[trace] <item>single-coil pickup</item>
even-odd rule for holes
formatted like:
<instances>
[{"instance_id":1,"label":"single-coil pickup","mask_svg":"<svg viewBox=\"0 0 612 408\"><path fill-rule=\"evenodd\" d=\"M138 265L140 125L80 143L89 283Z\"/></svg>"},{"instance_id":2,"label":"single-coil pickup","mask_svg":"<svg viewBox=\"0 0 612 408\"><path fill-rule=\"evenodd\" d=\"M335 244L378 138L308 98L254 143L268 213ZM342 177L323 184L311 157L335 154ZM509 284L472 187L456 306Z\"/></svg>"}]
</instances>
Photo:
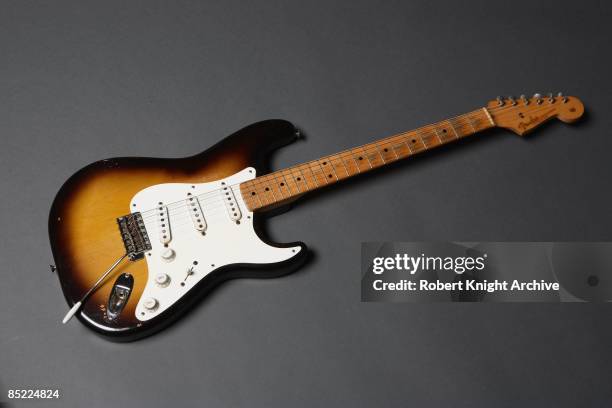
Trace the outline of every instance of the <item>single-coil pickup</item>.
<instances>
[{"instance_id":1,"label":"single-coil pickup","mask_svg":"<svg viewBox=\"0 0 612 408\"><path fill-rule=\"evenodd\" d=\"M189 197L187 201L189 212L191 216L194 226L198 231L203 232L207 229L207 224L202 211L200 203L197 197Z\"/></svg>"},{"instance_id":2,"label":"single-coil pickup","mask_svg":"<svg viewBox=\"0 0 612 408\"><path fill-rule=\"evenodd\" d=\"M224 202L229 215L230 219L234 221L239 221L241 218L241 212L233 192L232 188L222 183L222 187L221 191L222 199Z\"/></svg>"},{"instance_id":3,"label":"single-coil pickup","mask_svg":"<svg viewBox=\"0 0 612 408\"><path fill-rule=\"evenodd\" d=\"M170 225L169 212L167 206L159 205L157 208L157 214L159 237L161 244L167 244L171 241L172 237L171 229Z\"/></svg>"}]
</instances>

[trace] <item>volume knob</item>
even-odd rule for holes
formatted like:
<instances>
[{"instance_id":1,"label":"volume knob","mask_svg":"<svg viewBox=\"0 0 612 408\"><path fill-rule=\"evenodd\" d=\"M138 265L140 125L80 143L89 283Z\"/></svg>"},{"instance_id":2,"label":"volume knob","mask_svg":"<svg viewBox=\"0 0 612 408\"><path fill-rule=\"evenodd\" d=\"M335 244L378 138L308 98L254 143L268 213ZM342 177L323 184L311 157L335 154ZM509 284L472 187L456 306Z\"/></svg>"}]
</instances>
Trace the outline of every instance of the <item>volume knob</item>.
<instances>
[{"instance_id":1,"label":"volume knob","mask_svg":"<svg viewBox=\"0 0 612 408\"><path fill-rule=\"evenodd\" d=\"M157 299L153 298L148 298L143 301L143 307L148 310L150 311L154 311L158 306L159 305Z\"/></svg>"},{"instance_id":2,"label":"volume knob","mask_svg":"<svg viewBox=\"0 0 612 408\"><path fill-rule=\"evenodd\" d=\"M161 258L165 261L167 262L171 262L175 257L176 254L174 250L170 248L166 248L161 254Z\"/></svg>"},{"instance_id":3,"label":"volume knob","mask_svg":"<svg viewBox=\"0 0 612 408\"><path fill-rule=\"evenodd\" d=\"M170 278L168 274L164 273L160 273L156 275L155 280L156 284L161 287L165 287L169 285L170 281Z\"/></svg>"}]
</instances>

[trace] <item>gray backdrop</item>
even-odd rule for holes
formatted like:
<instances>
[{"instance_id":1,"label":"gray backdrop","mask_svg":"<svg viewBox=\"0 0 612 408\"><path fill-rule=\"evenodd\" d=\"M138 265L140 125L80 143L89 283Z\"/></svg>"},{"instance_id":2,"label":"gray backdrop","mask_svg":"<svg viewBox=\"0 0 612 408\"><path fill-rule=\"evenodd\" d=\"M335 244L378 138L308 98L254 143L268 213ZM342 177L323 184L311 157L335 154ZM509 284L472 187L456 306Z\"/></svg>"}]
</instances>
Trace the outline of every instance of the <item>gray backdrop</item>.
<instances>
[{"instance_id":1,"label":"gray backdrop","mask_svg":"<svg viewBox=\"0 0 612 408\"><path fill-rule=\"evenodd\" d=\"M392 240L533 241L611 240L611 118L610 3L581 1L519 2L383 2L351 1L184 2L2 2L0 6L1 261L0 382L4 401L8 388L59 387L63 398L49 406L124 406L129 402L148 407L187 406L507 406L609 406L612 398L612 310L608 304L371 304L360 302L360 241ZM270 237L279 241L304 240L313 250L313 260L299 272L280 279L234 281L218 289L183 320L156 336L131 344L113 344L93 335L75 320L64 326L59 323L67 308L56 277L48 271L51 258L46 227L49 205L64 180L87 163L110 156L185 156L201 151L228 134L252 122L268 118L287 118L302 128L308 137L274 156L275 167L290 165L477 108L497 95L558 91L582 97L589 112L585 121L573 127L554 122L525 139L496 129L462 144L302 201L290 212L269 220Z\"/></svg>"}]
</instances>

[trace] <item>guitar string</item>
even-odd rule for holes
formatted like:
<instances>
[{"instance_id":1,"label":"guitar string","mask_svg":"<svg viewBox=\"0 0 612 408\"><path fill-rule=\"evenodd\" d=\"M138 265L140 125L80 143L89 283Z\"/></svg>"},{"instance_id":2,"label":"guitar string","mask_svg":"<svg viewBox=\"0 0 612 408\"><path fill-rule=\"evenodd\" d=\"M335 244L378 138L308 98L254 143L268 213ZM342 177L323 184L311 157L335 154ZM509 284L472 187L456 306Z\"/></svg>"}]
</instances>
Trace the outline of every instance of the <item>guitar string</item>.
<instances>
[{"instance_id":1,"label":"guitar string","mask_svg":"<svg viewBox=\"0 0 612 408\"><path fill-rule=\"evenodd\" d=\"M477 113L483 109L481 108L474 111L443 120L434 124L429 124L415 129L400 133L384 138L385 142L373 142L360 146L348 149L332 155L337 157L342 155L346 155L346 153L358 149L367 150L375 150L378 154L377 147L387 146L399 142L396 140L390 140L402 137L407 137L411 133L417 133L426 129L431 130L431 128L439 127L444 122L454 120L459 120L455 123L460 123L462 122L461 127L467 124L473 126L470 119L463 116ZM320 158L294 166L287 169L266 174L251 180L246 180L252 182L263 177L269 176L267 180L261 180L258 182L251 184L256 187L269 182L270 176L278 172L286 172L293 168L304 167L310 168L312 163L316 163L321 161L330 156ZM488 108L486 109L491 113L496 113L497 115L513 113L508 109L524 106L518 102L517 106L507 105L498 107ZM203 198L207 196L218 195L222 191L222 187L218 189L213 190L197 195L201 205L207 201L207 200L216 198L217 197ZM186 199L164 204L164 206L169 207L174 205L175 210L189 205L183 203L190 197L186 197ZM421 142L424 148L416 152L413 152L405 156L394 159L390 159L389 162L409 157L414 154L422 152L429 149L425 143ZM543 99L543 103L537 108L531 110L531 112L542 110L554 105ZM141 211L141 215L157 211L156 207L147 210ZM302 177L297 173L292 172L288 173L293 177ZM245 182L240 182L224 187L235 187ZM277 181L282 181L276 174L273 178ZM154 215L147 215L142 218L157 217ZM354 154L349 154L350 158L354 159ZM448 142L458 139L459 138L449 139ZM442 144L436 144L434 147L440 146ZM319 171L317 172L321 175L324 173ZM506 112L497 113L504 110L506 110ZM175 205L180 203L179 208ZM376 145L371 148L370 145ZM289 186L287 190L291 191ZM422 135L418 136L422 139ZM334 159L330 160L341 160L339 159ZM316 175L314 180L317 180ZM280 188L278 191L281 192ZM464 137L469 135L464 135ZM370 169L365 169L366 171ZM297 184L294 179L295 184Z\"/></svg>"},{"instance_id":2,"label":"guitar string","mask_svg":"<svg viewBox=\"0 0 612 408\"><path fill-rule=\"evenodd\" d=\"M426 125L424 127L405 132L392 136L387 137L386 139L396 138L402 136L406 136L412 132L416 132L427 127L432 127L436 125ZM376 148L367 146L375 143L370 143L365 145L347 150L336 154L334 156L346 155L346 152L360 148L364 150L368 149L371 150ZM323 160L325 157L311 161L293 167L304 167L311 163ZM202 204L203 200L199 197L203 197L208 194L217 192L221 189L217 189L202 194L197 196ZM378 143L378 146L383 146L388 145L393 143L397 143L400 141L390 141L390 140L382 144ZM295 176L300 177L298 172L293 171L289 173L291 177ZM460 125L469 124L470 119L460 118L465 122ZM148 210L141 211L141 214L147 213L156 210L152 209ZM183 200L172 203L164 204L168 206L176 203L182 203ZM279 175L276 175L275 180L280 181ZM264 175L265 176L269 176L277 172L275 172ZM287 186L287 188L290 192L292 194L290 186ZM243 183L242 182L232 185L232 187ZM282 189L278 189L279 193L282 194ZM286 169L284 170L280 170L286 172L290 169ZM257 183L264 183L261 180ZM452 120L456 118L451 118L447 120ZM350 155L351 159L354 155ZM305 180L305 184L307 184L307 180ZM297 185L297 181L293 184ZM320 171L319 174L323 174ZM424 148L426 145L424 143ZM473 113L478 111L474 111Z\"/></svg>"},{"instance_id":3,"label":"guitar string","mask_svg":"<svg viewBox=\"0 0 612 408\"><path fill-rule=\"evenodd\" d=\"M184 225L190 225L193 229L193 217L190 213L190 207L183 211L182 208L189 207L189 203L186 204L188 205L177 208L178 212L174 210L169 227L171 230ZM225 217L227 217L227 209L223 209L219 210L220 207L226 207L222 196L217 198L217 204L213 206L210 205L203 209L204 220L205 219L213 214L217 214L221 212L225 213ZM300 172L289 171L289 179L294 178L294 190L299 186L297 180L295 180L296 175L300 178ZM466 118L463 123L456 123L457 127L462 127L468 124L475 130L471 120ZM286 198L282 188L277 185L277 189L270 190L273 195L275 190L281 195L281 200ZM285 174L280 174L281 178L275 176L274 179L276 182L286 180L285 176L288 171L283 170ZM290 183L286 183L285 186L290 198L295 193L290 187ZM148 216L146 222L148 227L149 225L156 224L154 220L152 222L151 218L159 218ZM388 162L397 161L408 156L400 156L387 160ZM392 144L399 143L399 140L387 140L386 144ZM380 154L384 164L384 157L377 147L375 150ZM426 144L423 140L422 144L424 149L428 149ZM349 178L349 172L345 164L344 164L347 175ZM458 133L456 137L448 140L455 140L459 138ZM330 163L334 166L333 159L329 159ZM305 176L304 184L307 184L307 179ZM350 154L350 157L354 159L354 154ZM409 156L416 153L412 152L407 155ZM366 151L368 147L363 147L364 151ZM344 161L345 157L338 160ZM435 145L430 147L436 147L440 144ZM387 139L394 138L393 135ZM434 127L441 125L433 125ZM406 142L403 140L402 144ZM384 144L380 145L381 148ZM473 115L473 112L469 113ZM353 174L358 174L354 172ZM308 191L310 188L304 192Z\"/></svg>"},{"instance_id":4,"label":"guitar string","mask_svg":"<svg viewBox=\"0 0 612 408\"><path fill-rule=\"evenodd\" d=\"M300 175L293 172L294 168L301 172L300 167L307 167L307 169L311 169L312 167L311 163L315 163L320 167L320 162L330 157L329 161L333 164L333 160L342 160L342 156L349 152L359 149L363 150L367 155L366 149L373 150L372 154L376 155L378 153L382 156L378 148L384 146L388 146L398 142L390 139L395 139L399 137L405 137L410 135L410 133L422 133L417 135L425 149L415 152L418 153L429 149L423 140L422 134L423 130L429 128L429 129L439 127L442 122L450 122L452 128L454 128L453 124L449 121L454 120L458 123L461 120L473 127L472 121L469 117L465 118L464 117L481 111L482 107L480 109L432 124L384 138L385 142L371 142L367 144L345 150L339 153L313 160L312 161L296 165L286 169L282 169L256 178L255 180L251 180L251 184L256 187L261 187L261 185L269 182L269 178L272 176L275 181L279 181L278 175L283 176L283 172L289 172L291 177L298 176ZM495 108L488 108L489 113L510 108L518 108L520 102L517 102L517 105L504 106ZM552 105L549 101L547 105L539 105L541 108L532 109L532 112L538 111ZM349 153L350 158L354 160L355 154ZM415 153L413 152L402 158L407 158ZM332 156L340 157L340 159L334 159ZM436 147L444 143L431 146L432 147ZM468 135L474 134L479 132L472 132ZM384 158L382 164L386 164ZM259 178L259 182L253 182ZM275 198L272 202L278 202ZM542 99L543 103L548 100ZM498 114L499 115L507 113L503 112ZM331 171L335 172L334 167ZM453 140L451 138L447 143ZM468 136L467 134L460 137ZM558 102L557 98L554 102ZM324 173L316 171L320 174ZM459 137L454 138L459 140ZM314 180L317 180L316 175ZM513 112L507 112L508 114ZM394 161L392 158L390 161ZM336 174L336 178L339 180ZM404 141L399 144L406 142Z\"/></svg>"},{"instance_id":5,"label":"guitar string","mask_svg":"<svg viewBox=\"0 0 612 408\"><path fill-rule=\"evenodd\" d=\"M308 187L304 189L304 193L313 189L311 186L308 186L308 176L304 177L300 168L307 167L309 163L304 163L289 169L285 169L280 172L275 172L264 175L268 178L265 180L260 180L251 185L256 187L273 181L283 183L280 187L276 187L276 182L273 189L270 190L270 195L274 195L274 199L277 199L276 195L279 194L281 200L289 198L297 194L300 194L298 181L297 178L304 182ZM196 196L201 206L205 207L208 209L212 208L206 204L211 200L219 201L218 199L223 197L222 189L213 190ZM384 149L384 146L388 146L394 144L404 144L406 141L401 142L397 140L388 140L387 142L378 144L378 147L369 147L365 146L360 147L367 156L374 154L380 154L382 159L382 152L377 151L379 146ZM420 142L424 147L412 146L419 151L413 151L409 154L383 160L383 164L393 162L425 150L438 146L439 144L427 146L425 142ZM189 196L183 200L163 205L170 209L173 204L175 210L189 206ZM328 159L331 165L335 165L338 161L342 162L344 167L346 167L347 157L346 153L340 153L335 155L336 157ZM147 219L152 218L157 218L156 214L149 213L160 211L157 209L150 210L142 211L141 214L148 214L143 217ZM285 176L289 176L289 179L293 179L293 190ZM321 178L325 178L324 172L316 170ZM355 154L350 154L349 159L355 159ZM232 189L237 186L244 182L231 185ZM313 174L315 182L320 178ZM326 180L324 185L331 184ZM468 123L459 124L462 127ZM362 172L359 167L357 172ZM324 157L317 161L323 161ZM379 168L380 164L374 166ZM209 197L215 193L216 196ZM458 137L449 140L456 140ZM335 168L330 171L335 172ZM342 179L338 177L336 181ZM365 168L363 171L370 170ZM353 175L358 174L356 171ZM408 150L412 150L409 146ZM310 184L314 184L311 180ZM181 204L177 206L174 204ZM209 198L203 198L208 196Z\"/></svg>"},{"instance_id":6,"label":"guitar string","mask_svg":"<svg viewBox=\"0 0 612 408\"><path fill-rule=\"evenodd\" d=\"M422 129L440 126L439 123L452 120L459 117L454 117L434 124L426 125L420 128L401 133L385 138L388 142L387 142L378 146L382 146L394 143L393 141L389 141L389 139L407 135L410 133L415 133ZM207 207L208 219L215 219L219 217L212 215L214 214L218 214L221 207L225 207L225 203L222 203L221 196L217 194L214 198L218 200L220 204L213 206ZM176 216L180 214L184 215L190 213L183 211L180 213L174 213L174 221L170 224L170 228L176 230L184 225L190 224L186 222L179 222L177 225L177 220ZM549 104L543 104L538 108L531 110L534 112L542 110L548 108L552 104L548 103ZM404 158L407 158L414 154L419 153L428 149L427 147L423 150L419 151L415 153L411 153L406 156L396 158L394 161ZM220 189L201 194L204 196L220 192L223 189ZM504 109L504 107L498 108L488 108L489 112L495 112ZM234 188L243 183L236 183L236 184L225 186L232 189L232 192L234 192ZM186 200L181 200L165 205L168 207L174 204L183 202ZM308 164L312 162L321 161L323 158L304 163L300 166ZM223 212L225 213L224 218L230 218L227 209ZM466 115L472 114L482 109L481 109L458 116L460 117ZM152 224L150 215L148 220L144 224ZM183 207L187 207L189 206L184 204L174 209L179 209ZM518 106L506 106L505 109L514 108ZM367 149L367 144L357 148ZM344 151L334 155L337 156L344 153ZM145 211L147 212L152 211L157 211L154 209L150 210ZM507 113L512 113L508 111L502 113L506 114ZM471 119L468 118L464 121L468 121ZM431 147L436 147L441 144L436 145ZM274 180L279 180L276 176ZM354 150L355 148L346 150ZM195 226L190 227L195 229ZM422 144L426 147L425 143ZM375 142L369 144L375 144ZM217 211L213 211L214 208ZM184 219L187 217L183 217L183 221ZM457 139L452 139L451 141ZM207 218L205 214L205 219ZM468 135L464 135L463 137Z\"/></svg>"},{"instance_id":7,"label":"guitar string","mask_svg":"<svg viewBox=\"0 0 612 408\"><path fill-rule=\"evenodd\" d=\"M438 143L428 147L424 140L419 143L423 145L422 149L415 145L416 148L421 149L416 152L413 152L401 157L390 158L385 161L382 155L378 148L395 144L402 145L407 141L390 140L408 136L411 133L416 133L424 129L440 127L439 123L456 119L460 119L456 121L462 128L467 124L473 128L473 120L469 118L463 118L462 116L473 114L482 110L482 108L475 111L442 121L437 124L431 124L409 131L401 133L385 138L385 142L374 142L358 147L352 148L342 152L332 155L337 157L328 156L308 162L296 165L286 169L283 169L264 175L252 180L247 180L246 182L251 181L253 186L257 188L264 184L274 181L284 183L280 186L285 186L289 194L289 198L302 193L301 191L294 192L286 181L285 175L289 175L289 179L293 179L294 190L300 190L297 178L305 184L306 188L303 193L310 191L312 189L308 185L308 177L303 176L302 168L306 167L306 171L311 170L311 163L320 162L329 157L328 161L334 166L334 159L336 162L340 161L344 168L346 163L356 158L354 152L349 154L348 160L346 160L346 152L361 149L368 155L380 155L383 160L383 164L396 161L438 146L445 143ZM263 198L268 204L261 203L263 207L271 203L281 201L286 198L282 188L279 187L275 189L279 193L281 200L277 200L275 196L271 200ZM220 191L221 189L206 192L196 197L205 197L206 195L213 194ZM182 202L186 200L182 200L165 205L169 206L176 203L181 203L181 207L175 207L175 209L189 205ZM531 111L536 111L550 106L550 103L547 104ZM499 108L489 108L489 111L496 112L504 107ZM141 214L148 213L156 210L152 209L141 212ZM316 170L317 173L325 178L322 171ZM472 132L469 134L461 136L461 138L479 132ZM155 215L148 215L143 218L156 217ZM446 143L460 138L457 137L453 139L449 139ZM208 199L199 199L201 204ZM313 174L315 182L318 182L318 178ZM243 183L241 182L230 186L234 187ZM273 195L274 190L270 190L269 195ZM256 179L261 179L259 182L252 183ZM418 139L423 139L422 135L418 135ZM356 165L358 172L360 172L360 167ZM337 169L333 168L331 170L335 173ZM506 106L506 109L510 107L518 107L516 106ZM332 182L340 181L336 174L337 180ZM429 136L430 141L434 136ZM326 184L330 184L329 181L326 180ZM367 150L372 150L368 154ZM368 145L374 145L372 148ZM391 147L395 151L395 147ZM379 163L376 167L380 167ZM364 171L370 170L366 168ZM359 174L355 172L353 175Z\"/></svg>"},{"instance_id":8,"label":"guitar string","mask_svg":"<svg viewBox=\"0 0 612 408\"><path fill-rule=\"evenodd\" d=\"M274 180L283 182L287 189L277 188L279 189L273 188L272 193L277 193L280 197L282 199L286 198L286 193L290 197L295 194L296 186L298 186L296 177L300 178L303 177L299 173L299 169L296 170L292 169L291 171L286 170L284 174L276 174L273 176ZM198 195L192 196L198 198L201 207L211 208L208 204L211 200L220 202L219 198L223 196L221 187ZM161 205L171 209L176 210L183 207L189 207L188 199L192 197L187 196L184 199L179 201ZM140 211L144 218L157 218L158 207L150 210ZM294 179L294 187L292 191L289 183L285 183L284 176L288 174L288 176ZM233 192L236 186L243 183L238 183L230 186ZM363 152L367 152L368 149L374 149L365 147ZM258 184L265 183L261 179ZM340 159L334 159L329 162L337 161ZM305 184L307 182L308 177L305 177ZM310 190L310 185L305 191ZM270 180L270 175L268 175L268 180ZM326 185L330 182L326 181Z\"/></svg>"},{"instance_id":9,"label":"guitar string","mask_svg":"<svg viewBox=\"0 0 612 408\"><path fill-rule=\"evenodd\" d=\"M286 182L286 178L285 176L288 172L289 173L289 177L294 179L295 187L299 187L296 180L295 179L296 175L299 179L300 175L299 173L295 173L292 168L292 171L285 170L281 170L281 172L279 175L283 178L279 178L277 174L272 178L276 181L281 181L281 183L284 179ZM362 149L365 153L366 149L372 149L376 150L376 153L371 153L373 154L380 153L382 159L383 157L378 148L379 147L399 142L394 140L388 140L391 139L397 138L396 136L392 136L387 138L387 142L380 144L379 143L377 147L370 148L366 145L362 146ZM272 190L272 193L273 197L271 201L269 196L267 200L264 196L264 199L266 202L266 204L263 204L263 200L262 202L260 197L259 201L261 202L261 206L269 205L270 203L277 202L276 197L274 193L274 190ZM217 205L215 206L206 206L206 204L203 205L206 207L206 212L210 213L212 209L218 206L218 205L222 205L221 202L223 200L217 200L219 201ZM184 204L185 200L183 200L178 202L179 203L183 203L179 206L174 206L177 211L183 207L189 207L188 203ZM343 163L344 167L346 167L345 163L346 163L345 157L340 159L332 159L328 160L334 165L333 160L339 161L337 160L339 160ZM281 188L280 187L276 190L281 196L281 200L285 199L286 198L283 193ZM289 197L293 196L294 194L295 193L291 191L291 189L288 182L286 186L289 193ZM409 133L415 132L419 129L415 129L414 131L405 132L398 135L399 136L405 135ZM269 177L267 180L264 180L257 184L261 185L261 183L268 183L271 181ZM220 191L218 190L213 190L213 191L205 193L204 192L202 196L208 195L208 193L214 193ZM400 159L399 155L397 158L393 158L389 159L389 162L398 160ZM423 141L422 143L424 148L427 150L427 144ZM440 125L429 125L422 128L431 127L435 127ZM402 158L406 158L415 153L414 152ZM467 114L464 115L467 115L472 114L478 111L474 111ZM472 121L468 118L467 118L463 121L467 121L471 122ZM233 192L233 189L237 185L235 184L231 186ZM304 184L308 185L307 184L307 178L305 178ZM301 172L301 168L295 168L300 172ZM308 188L303 192L306 192L310 190L310 188ZM430 147L436 147L440 145L438 144L435 145ZM350 155L352 159L354 159L354 155ZM299 167L304 167L304 163L303 165L299 165ZM206 202L207 201L205 198L204 200L200 200ZM321 172L317 172L321 175L323 173ZM147 216L147 218L153 217L151 216ZM169 206L173 204L172 203L167 205ZM321 162L322 159L317 160ZM534 111L540 109L538 108L539 109L534 109ZM464 137L468 135L466 135L461 136ZM331 170L335 172L335 169ZM285 171L285 174L281 173ZM156 218L158 217L156 216L152 216ZM421 152L422 151L418 151L417 153ZM471 123L469 124L473 127ZM461 125L459 126L465 126L463 125L465 124ZM422 139L422 135L420 135L421 137ZM383 160L383 162L387 162L385 161ZM240 182L238 185L241 184ZM350 149L353 150L355 149ZM348 170L347 173L348 175ZM315 178L316 180L316 175ZM339 177L338 180L339 182Z\"/></svg>"}]
</instances>

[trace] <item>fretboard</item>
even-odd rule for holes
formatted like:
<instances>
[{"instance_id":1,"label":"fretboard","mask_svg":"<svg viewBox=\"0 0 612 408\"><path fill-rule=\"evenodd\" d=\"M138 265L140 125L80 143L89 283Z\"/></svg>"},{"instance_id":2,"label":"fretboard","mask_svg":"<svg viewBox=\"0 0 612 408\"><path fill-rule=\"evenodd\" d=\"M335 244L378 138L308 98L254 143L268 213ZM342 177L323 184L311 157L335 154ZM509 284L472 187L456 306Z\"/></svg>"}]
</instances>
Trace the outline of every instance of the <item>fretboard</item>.
<instances>
[{"instance_id":1,"label":"fretboard","mask_svg":"<svg viewBox=\"0 0 612 408\"><path fill-rule=\"evenodd\" d=\"M417 129L385 138L365 145L353 148L328 156L267 174L241 184L240 189L246 204L250 211L261 210L282 204L306 193L335 183L451 142L495 126L493 119L485 107L465 114Z\"/></svg>"}]
</instances>

